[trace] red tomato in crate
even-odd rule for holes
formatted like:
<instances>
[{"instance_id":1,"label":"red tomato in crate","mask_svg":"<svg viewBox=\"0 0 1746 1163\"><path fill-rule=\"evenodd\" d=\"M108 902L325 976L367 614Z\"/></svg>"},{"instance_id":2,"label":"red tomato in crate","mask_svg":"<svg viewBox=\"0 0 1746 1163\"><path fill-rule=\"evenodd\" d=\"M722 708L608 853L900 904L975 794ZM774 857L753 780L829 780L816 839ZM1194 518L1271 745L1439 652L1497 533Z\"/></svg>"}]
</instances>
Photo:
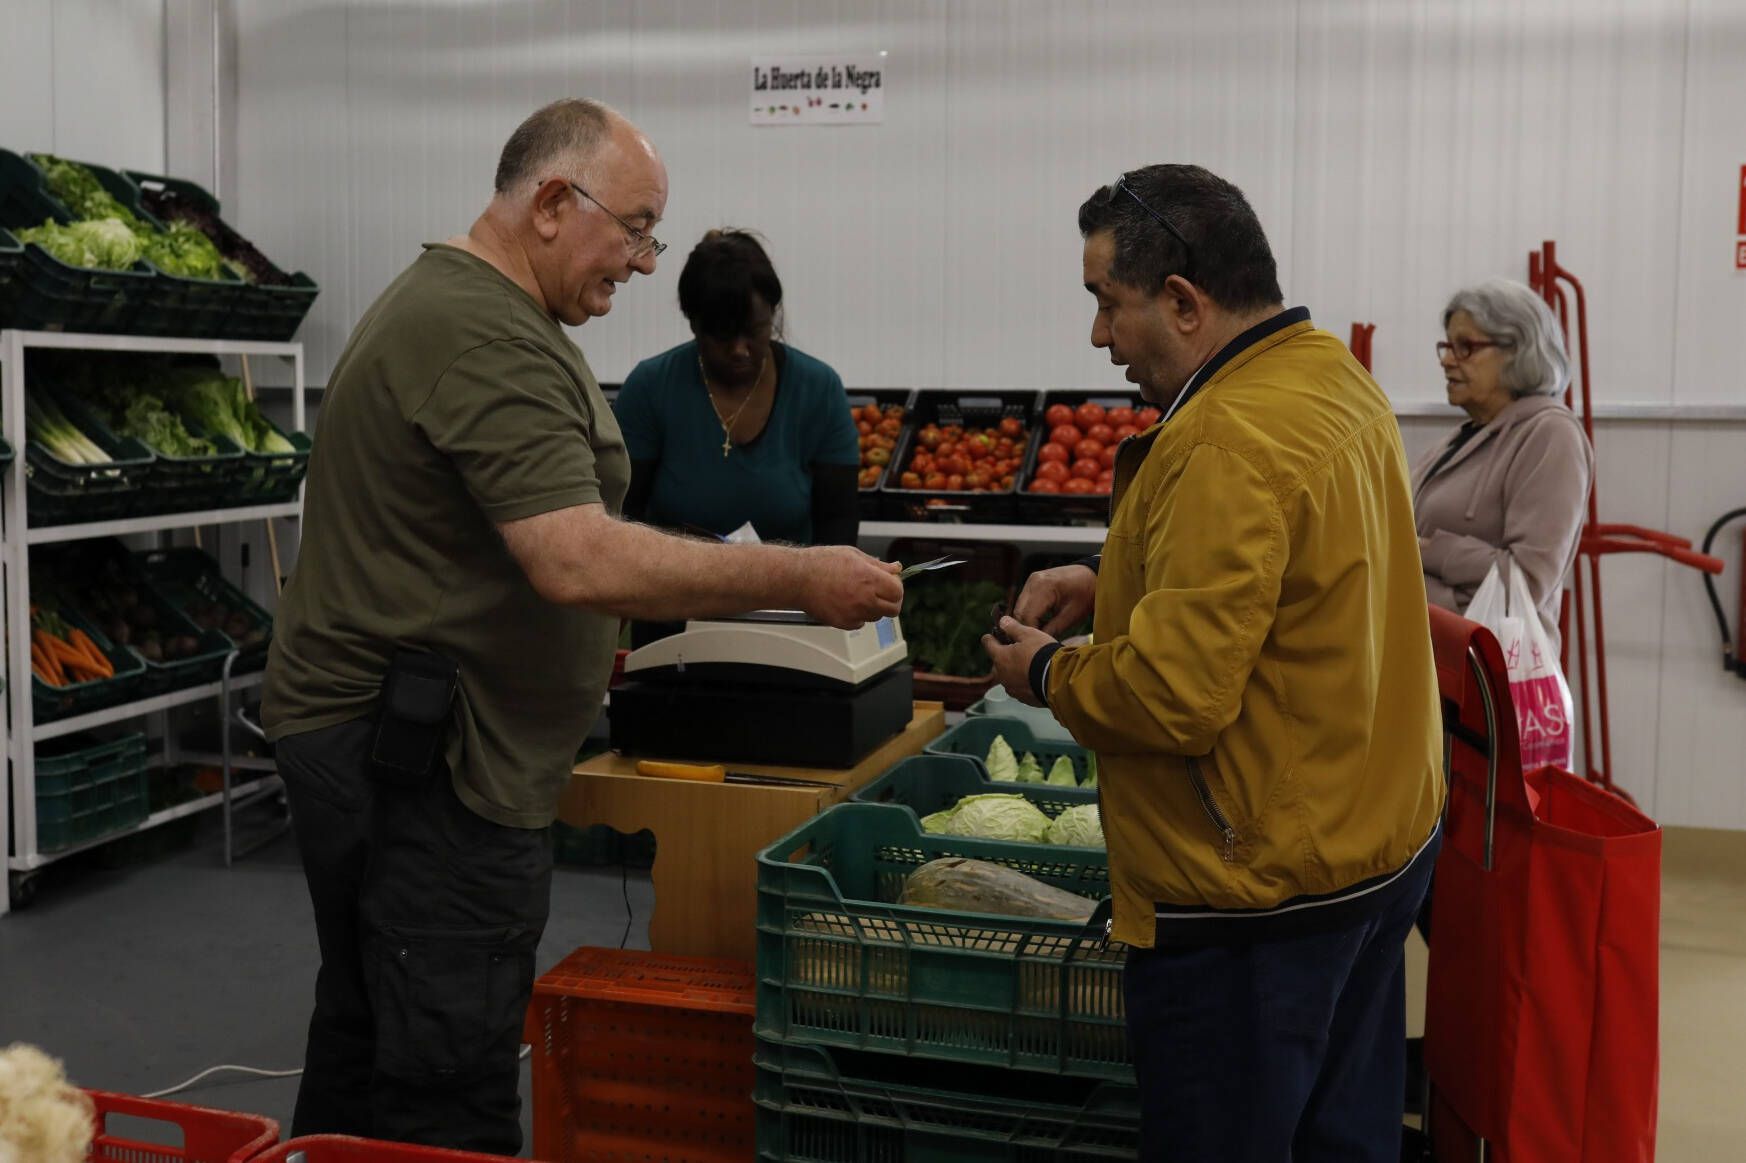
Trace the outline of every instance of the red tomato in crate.
<instances>
[{"instance_id":1,"label":"red tomato in crate","mask_svg":"<svg viewBox=\"0 0 1746 1163\"><path fill-rule=\"evenodd\" d=\"M1108 495L1112 493L1113 487L1113 482L1105 479L1101 479L1095 482L1093 492L1100 495Z\"/></svg>"},{"instance_id":2,"label":"red tomato in crate","mask_svg":"<svg viewBox=\"0 0 1746 1163\"><path fill-rule=\"evenodd\" d=\"M864 419L858 421L856 426L859 434L863 436L870 436L874 430L874 425L868 421Z\"/></svg>"},{"instance_id":3,"label":"red tomato in crate","mask_svg":"<svg viewBox=\"0 0 1746 1163\"><path fill-rule=\"evenodd\" d=\"M1101 466L1106 470L1113 469L1118 449L1113 446L1106 446L1098 459Z\"/></svg>"},{"instance_id":4,"label":"red tomato in crate","mask_svg":"<svg viewBox=\"0 0 1746 1163\"><path fill-rule=\"evenodd\" d=\"M1028 489L1030 493L1057 494L1061 492L1061 485L1052 479L1040 478L1031 483Z\"/></svg>"},{"instance_id":5,"label":"red tomato in crate","mask_svg":"<svg viewBox=\"0 0 1746 1163\"><path fill-rule=\"evenodd\" d=\"M1126 424L1115 427L1114 434L1117 443L1138 434L1141 430L1136 425L1130 424Z\"/></svg>"},{"instance_id":6,"label":"red tomato in crate","mask_svg":"<svg viewBox=\"0 0 1746 1163\"><path fill-rule=\"evenodd\" d=\"M1081 477L1075 477L1070 479L1061 486L1061 492L1079 495L1090 494L1095 491L1095 486L1092 481Z\"/></svg>"},{"instance_id":7,"label":"red tomato in crate","mask_svg":"<svg viewBox=\"0 0 1746 1163\"><path fill-rule=\"evenodd\" d=\"M957 449L957 445L955 441L947 439L943 439L938 442L934 448L935 454L940 457L945 457L953 455Z\"/></svg>"},{"instance_id":8,"label":"red tomato in crate","mask_svg":"<svg viewBox=\"0 0 1746 1163\"><path fill-rule=\"evenodd\" d=\"M1071 477L1088 480L1094 480L1102 473L1102 466L1098 461L1091 459L1082 459L1076 461L1071 468Z\"/></svg>"},{"instance_id":9,"label":"red tomato in crate","mask_svg":"<svg viewBox=\"0 0 1746 1163\"><path fill-rule=\"evenodd\" d=\"M1042 444L1038 450L1038 458L1040 464L1054 461L1064 462L1070 460L1070 451L1066 446L1052 441Z\"/></svg>"},{"instance_id":10,"label":"red tomato in crate","mask_svg":"<svg viewBox=\"0 0 1746 1163\"><path fill-rule=\"evenodd\" d=\"M972 471L964 475L964 486L973 491L985 489L988 483L988 478L981 471Z\"/></svg>"},{"instance_id":11,"label":"red tomato in crate","mask_svg":"<svg viewBox=\"0 0 1746 1163\"><path fill-rule=\"evenodd\" d=\"M1076 443L1072 451L1074 460L1098 460L1104 449L1103 443L1087 438Z\"/></svg>"},{"instance_id":12,"label":"red tomato in crate","mask_svg":"<svg viewBox=\"0 0 1746 1163\"><path fill-rule=\"evenodd\" d=\"M928 490L937 491L944 489L948 478L944 473L936 471L925 475L923 487Z\"/></svg>"},{"instance_id":13,"label":"red tomato in crate","mask_svg":"<svg viewBox=\"0 0 1746 1163\"><path fill-rule=\"evenodd\" d=\"M1064 404L1053 404L1045 411L1045 418L1048 426L1052 428L1074 423L1074 411L1071 406Z\"/></svg>"},{"instance_id":14,"label":"red tomato in crate","mask_svg":"<svg viewBox=\"0 0 1746 1163\"><path fill-rule=\"evenodd\" d=\"M1075 412L1075 422L1080 428L1085 429L1105 421L1106 411L1102 406L1092 402L1088 401L1079 405Z\"/></svg>"},{"instance_id":15,"label":"red tomato in crate","mask_svg":"<svg viewBox=\"0 0 1746 1163\"><path fill-rule=\"evenodd\" d=\"M1129 407L1123 406L1109 410L1104 421L1116 429L1124 425L1131 425L1136 423L1136 415L1135 410Z\"/></svg>"},{"instance_id":16,"label":"red tomato in crate","mask_svg":"<svg viewBox=\"0 0 1746 1163\"><path fill-rule=\"evenodd\" d=\"M998 483L998 487L1000 491L1009 491L1013 489L1015 482L1015 477L1011 475L1006 475L1001 477Z\"/></svg>"},{"instance_id":17,"label":"red tomato in crate","mask_svg":"<svg viewBox=\"0 0 1746 1163\"><path fill-rule=\"evenodd\" d=\"M1024 426L1022 421L1014 417L1006 417L1001 420L998 427L1001 434L1010 438L1020 437L1024 431Z\"/></svg>"},{"instance_id":18,"label":"red tomato in crate","mask_svg":"<svg viewBox=\"0 0 1746 1163\"><path fill-rule=\"evenodd\" d=\"M974 456L990 454L995 446L995 440L991 438L985 433L978 433L967 437L964 443L970 455Z\"/></svg>"},{"instance_id":19,"label":"red tomato in crate","mask_svg":"<svg viewBox=\"0 0 1746 1163\"><path fill-rule=\"evenodd\" d=\"M947 477L945 485L946 491L962 491L964 487L964 476L960 474L952 474Z\"/></svg>"},{"instance_id":20,"label":"red tomato in crate","mask_svg":"<svg viewBox=\"0 0 1746 1163\"><path fill-rule=\"evenodd\" d=\"M920 445L929 449L936 448L944 437L941 431L936 425L930 424L920 430L917 435L917 439Z\"/></svg>"},{"instance_id":21,"label":"red tomato in crate","mask_svg":"<svg viewBox=\"0 0 1746 1163\"><path fill-rule=\"evenodd\" d=\"M911 471L924 475L935 470L935 458L928 453L922 452L916 454L912 459L910 467Z\"/></svg>"},{"instance_id":22,"label":"red tomato in crate","mask_svg":"<svg viewBox=\"0 0 1746 1163\"><path fill-rule=\"evenodd\" d=\"M1093 425L1086 429L1086 435L1088 439L1095 440L1104 445L1111 444L1114 440L1114 429L1105 422Z\"/></svg>"},{"instance_id":23,"label":"red tomato in crate","mask_svg":"<svg viewBox=\"0 0 1746 1163\"><path fill-rule=\"evenodd\" d=\"M923 487L923 476L916 472L907 472L902 474L900 481L901 487L905 489L919 489Z\"/></svg>"},{"instance_id":24,"label":"red tomato in crate","mask_svg":"<svg viewBox=\"0 0 1746 1163\"><path fill-rule=\"evenodd\" d=\"M1068 465L1059 461L1049 461L1039 465L1036 474L1036 479L1060 482L1068 479L1071 474Z\"/></svg>"},{"instance_id":25,"label":"red tomato in crate","mask_svg":"<svg viewBox=\"0 0 1746 1163\"><path fill-rule=\"evenodd\" d=\"M1071 449L1075 445L1084 438L1081 430L1073 425L1067 424L1053 427L1051 434L1051 441Z\"/></svg>"},{"instance_id":26,"label":"red tomato in crate","mask_svg":"<svg viewBox=\"0 0 1746 1163\"><path fill-rule=\"evenodd\" d=\"M1162 417L1160 410L1154 407L1148 406L1137 410L1136 415L1136 422L1142 429L1150 427L1158 422Z\"/></svg>"}]
</instances>

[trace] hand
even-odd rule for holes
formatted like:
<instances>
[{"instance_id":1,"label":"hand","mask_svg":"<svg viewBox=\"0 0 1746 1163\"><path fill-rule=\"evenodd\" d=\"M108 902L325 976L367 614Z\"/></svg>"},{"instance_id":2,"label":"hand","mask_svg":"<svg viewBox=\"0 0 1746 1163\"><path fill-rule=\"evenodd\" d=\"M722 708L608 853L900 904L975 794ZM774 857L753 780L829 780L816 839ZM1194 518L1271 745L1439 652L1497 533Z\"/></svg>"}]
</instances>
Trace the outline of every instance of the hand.
<instances>
[{"instance_id":1,"label":"hand","mask_svg":"<svg viewBox=\"0 0 1746 1163\"><path fill-rule=\"evenodd\" d=\"M869 621L900 614L905 589L897 576L901 568L898 564L881 561L852 547L831 546L802 549L804 572L802 609L816 621L843 629L854 629Z\"/></svg>"},{"instance_id":2,"label":"hand","mask_svg":"<svg viewBox=\"0 0 1746 1163\"><path fill-rule=\"evenodd\" d=\"M1044 706L1040 692L1034 692L1031 685L1030 669L1035 655L1046 645L1056 640L1051 634L1024 625L1010 616L1000 619L999 628L1013 645L1001 645L992 634L983 635L982 643L993 663L996 680L1012 698L1031 706Z\"/></svg>"},{"instance_id":3,"label":"hand","mask_svg":"<svg viewBox=\"0 0 1746 1163\"><path fill-rule=\"evenodd\" d=\"M1029 578L1014 608L1014 617L1026 626L1040 628L1047 636L1058 637L1084 620L1094 609L1098 574L1080 563L1036 572Z\"/></svg>"}]
</instances>

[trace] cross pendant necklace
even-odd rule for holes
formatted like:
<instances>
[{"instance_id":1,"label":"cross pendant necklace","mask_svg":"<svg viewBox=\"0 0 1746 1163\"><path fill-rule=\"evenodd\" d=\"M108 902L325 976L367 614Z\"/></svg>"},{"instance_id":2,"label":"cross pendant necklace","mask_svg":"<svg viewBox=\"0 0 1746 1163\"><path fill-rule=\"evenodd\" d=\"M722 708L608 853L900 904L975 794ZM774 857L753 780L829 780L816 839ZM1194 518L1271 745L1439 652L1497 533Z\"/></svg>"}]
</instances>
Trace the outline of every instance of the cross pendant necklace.
<instances>
[{"instance_id":1,"label":"cross pendant necklace","mask_svg":"<svg viewBox=\"0 0 1746 1163\"><path fill-rule=\"evenodd\" d=\"M746 397L735 411L731 418L724 416L717 402L701 357L698 358L698 370L713 410L722 426L724 435L722 446L723 460L727 459L733 448L732 431L756 392L769 363L767 355Z\"/></svg>"}]
</instances>

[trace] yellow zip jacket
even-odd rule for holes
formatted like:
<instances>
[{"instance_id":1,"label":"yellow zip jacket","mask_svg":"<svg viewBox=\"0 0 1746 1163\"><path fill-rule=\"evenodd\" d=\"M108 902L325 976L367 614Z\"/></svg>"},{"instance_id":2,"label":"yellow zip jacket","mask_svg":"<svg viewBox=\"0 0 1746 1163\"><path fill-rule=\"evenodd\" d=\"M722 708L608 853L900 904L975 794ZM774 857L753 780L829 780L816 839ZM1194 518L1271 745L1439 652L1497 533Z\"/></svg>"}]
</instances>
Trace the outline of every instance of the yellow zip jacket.
<instances>
[{"instance_id":1,"label":"yellow zip jacket","mask_svg":"<svg viewBox=\"0 0 1746 1163\"><path fill-rule=\"evenodd\" d=\"M1201 372L1192 395L1169 420L1126 442L1118 455L1110 527L1099 569L1093 645L1059 650L1046 664L1046 699L1062 724L1097 756L1113 898L1113 936L1134 946L1244 940L1343 923L1382 901L1415 858L1430 851L1443 801L1441 721L1406 461L1396 420L1382 391L1334 335L1315 329L1300 307L1240 335Z\"/></svg>"}]
</instances>

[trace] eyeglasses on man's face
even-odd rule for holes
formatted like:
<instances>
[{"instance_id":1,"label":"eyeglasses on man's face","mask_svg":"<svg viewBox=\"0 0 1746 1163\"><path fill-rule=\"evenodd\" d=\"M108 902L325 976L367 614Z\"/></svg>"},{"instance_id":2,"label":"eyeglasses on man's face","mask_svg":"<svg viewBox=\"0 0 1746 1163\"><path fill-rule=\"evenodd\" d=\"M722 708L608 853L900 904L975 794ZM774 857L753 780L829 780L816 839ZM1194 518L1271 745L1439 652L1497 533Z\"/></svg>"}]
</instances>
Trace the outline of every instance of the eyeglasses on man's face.
<instances>
[{"instance_id":1,"label":"eyeglasses on man's face","mask_svg":"<svg viewBox=\"0 0 1746 1163\"><path fill-rule=\"evenodd\" d=\"M578 184L566 179L569 186L583 198L592 203L604 212L626 231L631 243L631 253L633 260L652 255L658 257L667 249L667 244L661 243L653 236L635 227L602 203Z\"/></svg>"},{"instance_id":2,"label":"eyeglasses on man's face","mask_svg":"<svg viewBox=\"0 0 1746 1163\"><path fill-rule=\"evenodd\" d=\"M1490 348L1507 349L1514 345L1508 342L1487 340L1458 340L1451 341L1438 341L1435 346L1439 362L1451 359L1458 363L1466 361L1479 351Z\"/></svg>"},{"instance_id":3,"label":"eyeglasses on man's face","mask_svg":"<svg viewBox=\"0 0 1746 1163\"><path fill-rule=\"evenodd\" d=\"M1123 174L1111 188L1110 198L1112 202L1124 194L1135 202L1148 215L1160 224L1182 246L1184 253L1184 269L1180 276L1191 283L1194 279L1194 253L1192 247L1185 237L1169 218L1146 203L1127 182L1127 175Z\"/></svg>"}]
</instances>

